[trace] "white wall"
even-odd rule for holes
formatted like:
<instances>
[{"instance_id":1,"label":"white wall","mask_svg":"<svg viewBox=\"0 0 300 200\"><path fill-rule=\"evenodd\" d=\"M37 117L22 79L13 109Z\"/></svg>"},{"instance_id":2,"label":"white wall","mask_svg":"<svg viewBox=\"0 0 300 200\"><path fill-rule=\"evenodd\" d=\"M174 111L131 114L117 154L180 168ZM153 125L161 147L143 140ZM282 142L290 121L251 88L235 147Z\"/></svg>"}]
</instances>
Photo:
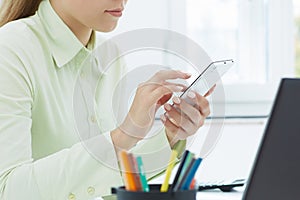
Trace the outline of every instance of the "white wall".
<instances>
[{"instance_id":1,"label":"white wall","mask_svg":"<svg viewBox=\"0 0 300 200\"><path fill-rule=\"evenodd\" d=\"M108 35L114 35L123 32L136 29L143 28L166 28L169 26L168 15L168 1L164 0L150 0L152 1L146 0L129 0L126 6L122 16L116 29Z\"/></svg>"},{"instance_id":2,"label":"white wall","mask_svg":"<svg viewBox=\"0 0 300 200\"><path fill-rule=\"evenodd\" d=\"M244 178L248 177L262 136L265 124L264 120L248 120L227 120L224 126L223 132L220 139L217 144L215 148L212 152L203 162L197 173L196 177L198 177L199 181L218 180L223 180ZM195 142L190 149L194 152L197 152L199 140Z\"/></svg>"},{"instance_id":3,"label":"white wall","mask_svg":"<svg viewBox=\"0 0 300 200\"><path fill-rule=\"evenodd\" d=\"M266 119L230 119L225 122L222 134L213 151L202 162L197 172L196 176L198 181L201 182L229 180L244 178L248 177L260 143L264 131ZM198 136L195 139L191 146L188 143L188 148L195 153L199 153L202 141L201 133L206 132L209 126L209 122L207 119L207 124L199 130ZM152 181L152 183L160 183L164 179L164 175ZM171 179L171 182L174 177L174 173ZM173 172L176 172L176 168Z\"/></svg>"}]
</instances>

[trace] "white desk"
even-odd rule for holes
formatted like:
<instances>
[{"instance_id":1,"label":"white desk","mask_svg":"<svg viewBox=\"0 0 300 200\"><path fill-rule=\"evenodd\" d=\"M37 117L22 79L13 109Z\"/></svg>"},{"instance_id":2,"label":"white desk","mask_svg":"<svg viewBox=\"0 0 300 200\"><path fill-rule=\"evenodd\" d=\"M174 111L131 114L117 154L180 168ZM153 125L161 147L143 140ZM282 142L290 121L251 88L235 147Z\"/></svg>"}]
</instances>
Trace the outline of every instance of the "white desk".
<instances>
[{"instance_id":1,"label":"white desk","mask_svg":"<svg viewBox=\"0 0 300 200\"><path fill-rule=\"evenodd\" d=\"M196 200L241 200L243 194L244 188L238 188L234 191L230 192L223 192L217 189L216 190L212 190L202 191L197 193ZM116 196L112 197L106 197L105 200L116 200ZM102 198L97 198L93 200L102 200Z\"/></svg>"},{"instance_id":2,"label":"white desk","mask_svg":"<svg viewBox=\"0 0 300 200\"><path fill-rule=\"evenodd\" d=\"M243 194L244 188L239 188L234 191L230 192L223 192L217 189L215 190L206 191L202 191L197 193L197 200L241 200Z\"/></svg>"},{"instance_id":3,"label":"white desk","mask_svg":"<svg viewBox=\"0 0 300 200\"><path fill-rule=\"evenodd\" d=\"M223 180L232 180L244 178L247 178L263 133L264 124L264 120L259 119L255 120L227 120L224 126L222 135L216 147L209 157L202 162L196 176L200 181L207 182L211 182ZM197 195L197 200L241 200L242 198L244 188L239 187L233 192L222 192L218 189L214 190L198 192ZM193 142L190 142L189 149L193 152L198 152L199 145L203 140L200 133L197 137L194 138ZM150 182L152 184L161 184L164 180L164 176L161 176ZM171 184L178 166L176 166L172 174L170 183ZM200 131L205 132L208 127L204 126ZM107 200L113 200L112 198Z\"/></svg>"}]
</instances>

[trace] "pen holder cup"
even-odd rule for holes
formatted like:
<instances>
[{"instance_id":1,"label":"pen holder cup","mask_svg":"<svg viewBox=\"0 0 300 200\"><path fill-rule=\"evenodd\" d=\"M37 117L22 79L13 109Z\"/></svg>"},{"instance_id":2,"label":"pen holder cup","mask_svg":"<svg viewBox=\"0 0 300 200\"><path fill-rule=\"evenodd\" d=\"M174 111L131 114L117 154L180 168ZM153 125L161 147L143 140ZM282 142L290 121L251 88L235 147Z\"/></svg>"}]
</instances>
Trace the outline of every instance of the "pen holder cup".
<instances>
[{"instance_id":1,"label":"pen holder cup","mask_svg":"<svg viewBox=\"0 0 300 200\"><path fill-rule=\"evenodd\" d=\"M160 189L161 185L155 184L150 184L149 187L150 187L150 191L149 192L137 191L127 191L124 186L117 188L112 188L112 193L116 195L117 196L117 200L196 200L196 190L180 190L175 192L171 191L165 192L160 192Z\"/></svg>"}]
</instances>

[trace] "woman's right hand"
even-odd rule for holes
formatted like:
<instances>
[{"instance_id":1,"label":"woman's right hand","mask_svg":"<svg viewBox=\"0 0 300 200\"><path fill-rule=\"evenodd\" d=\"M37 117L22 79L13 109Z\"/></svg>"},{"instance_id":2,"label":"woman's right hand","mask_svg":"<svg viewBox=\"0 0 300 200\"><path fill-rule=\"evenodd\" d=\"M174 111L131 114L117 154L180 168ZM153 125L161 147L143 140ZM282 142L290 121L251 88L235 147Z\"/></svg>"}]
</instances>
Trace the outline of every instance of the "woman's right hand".
<instances>
[{"instance_id":1,"label":"woman's right hand","mask_svg":"<svg viewBox=\"0 0 300 200\"><path fill-rule=\"evenodd\" d=\"M182 92L185 86L178 84L169 82L166 80L179 79L186 79L190 78L190 74L179 71L171 70L163 70L158 72L147 81L139 85L136 92L133 102L129 111L123 123L116 129L111 133L112 139L116 149L129 149L135 145L138 141L143 139L151 128L153 124L155 118L155 114L159 107L165 104L172 96L173 92Z\"/></svg>"}]
</instances>

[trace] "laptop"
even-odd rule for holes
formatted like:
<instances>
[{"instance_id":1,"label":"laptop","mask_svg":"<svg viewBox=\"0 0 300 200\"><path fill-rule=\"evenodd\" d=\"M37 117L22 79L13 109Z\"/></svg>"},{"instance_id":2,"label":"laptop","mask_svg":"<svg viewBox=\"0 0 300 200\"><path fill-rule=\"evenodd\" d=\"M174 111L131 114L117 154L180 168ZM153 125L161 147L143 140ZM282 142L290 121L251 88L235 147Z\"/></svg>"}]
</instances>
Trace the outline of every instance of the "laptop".
<instances>
[{"instance_id":1,"label":"laptop","mask_svg":"<svg viewBox=\"0 0 300 200\"><path fill-rule=\"evenodd\" d=\"M293 200L300 199L300 79L282 79L275 99L270 117L268 121L262 141L259 149L243 196L243 200Z\"/></svg>"}]
</instances>

